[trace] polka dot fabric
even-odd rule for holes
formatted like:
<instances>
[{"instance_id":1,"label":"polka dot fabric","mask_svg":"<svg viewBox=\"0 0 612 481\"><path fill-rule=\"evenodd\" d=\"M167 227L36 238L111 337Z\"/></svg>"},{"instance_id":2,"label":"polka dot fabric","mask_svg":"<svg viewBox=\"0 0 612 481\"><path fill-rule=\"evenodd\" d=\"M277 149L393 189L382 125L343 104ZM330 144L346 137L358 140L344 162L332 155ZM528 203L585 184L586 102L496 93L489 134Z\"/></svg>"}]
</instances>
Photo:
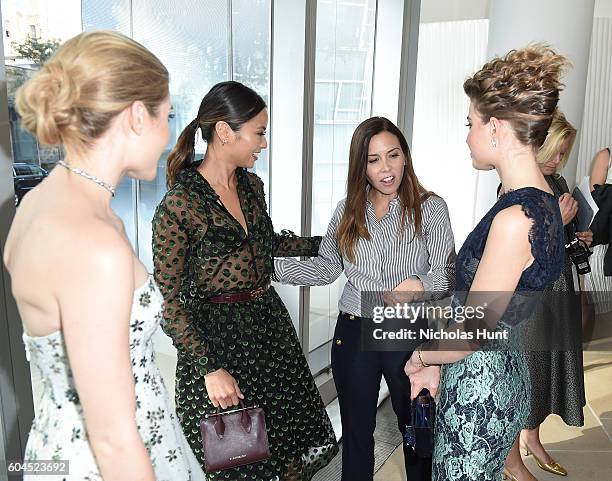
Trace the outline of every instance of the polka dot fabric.
<instances>
[{"instance_id":1,"label":"polka dot fabric","mask_svg":"<svg viewBox=\"0 0 612 481\"><path fill-rule=\"evenodd\" d=\"M316 387L286 308L273 288L268 289L261 297L249 302L226 304L209 303L206 299L222 293L246 291L267 285L273 272L273 256L316 256L321 238L300 238L289 232L275 234L266 208L263 184L257 176L242 169L237 169L238 193L248 229L248 235L223 206L213 189L195 169L187 169L179 173L176 184L168 192L156 210L153 222L153 241L155 276L166 302L163 327L177 348L176 399L177 411L187 438L196 456L204 467L200 433L200 419L215 410L206 393L203 375L223 367L237 379L248 405L260 405L265 411L271 456L267 461L207 475L210 480L297 481L308 480L334 457L338 450L332 427Z\"/></svg>"}]
</instances>

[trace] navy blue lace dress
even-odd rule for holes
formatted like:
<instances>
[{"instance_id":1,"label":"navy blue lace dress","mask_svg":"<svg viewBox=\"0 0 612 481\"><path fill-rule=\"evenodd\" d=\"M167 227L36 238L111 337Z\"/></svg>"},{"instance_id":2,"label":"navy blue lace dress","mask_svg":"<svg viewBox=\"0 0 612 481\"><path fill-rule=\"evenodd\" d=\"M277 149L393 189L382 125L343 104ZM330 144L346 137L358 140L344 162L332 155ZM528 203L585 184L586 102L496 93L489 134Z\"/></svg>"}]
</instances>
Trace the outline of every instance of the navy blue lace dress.
<instances>
[{"instance_id":1,"label":"navy blue lace dress","mask_svg":"<svg viewBox=\"0 0 612 481\"><path fill-rule=\"evenodd\" d=\"M477 480L481 481L500 480L505 458L530 413L530 386L529 373L522 351L486 349L475 352L463 360L443 367L441 375L441 385L435 429L435 441L433 457L433 481ZM456 259L456 291L469 291L483 252L492 221L498 212L513 205L521 205L525 215L534 221L529 237L534 261L522 274L513 297L542 291L545 287L558 278L564 265L564 232L557 199L554 195L532 187L527 187L503 194L467 238ZM508 309L499 324L499 328L511 328L519 319L508 320Z\"/></svg>"}]
</instances>

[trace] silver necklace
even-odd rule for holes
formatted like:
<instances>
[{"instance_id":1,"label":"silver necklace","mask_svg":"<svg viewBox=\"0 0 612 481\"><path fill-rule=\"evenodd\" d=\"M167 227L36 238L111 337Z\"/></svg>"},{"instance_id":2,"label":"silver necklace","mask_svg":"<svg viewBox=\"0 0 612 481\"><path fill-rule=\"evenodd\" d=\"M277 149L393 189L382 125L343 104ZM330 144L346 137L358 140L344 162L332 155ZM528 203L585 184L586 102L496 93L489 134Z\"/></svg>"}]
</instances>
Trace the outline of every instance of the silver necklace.
<instances>
[{"instance_id":1,"label":"silver necklace","mask_svg":"<svg viewBox=\"0 0 612 481\"><path fill-rule=\"evenodd\" d=\"M58 160L58 164L70 171L87 179L97 184L102 187L106 190L111 193L112 197L114 197L116 192L115 187L87 173L80 169L71 166L62 160Z\"/></svg>"}]
</instances>

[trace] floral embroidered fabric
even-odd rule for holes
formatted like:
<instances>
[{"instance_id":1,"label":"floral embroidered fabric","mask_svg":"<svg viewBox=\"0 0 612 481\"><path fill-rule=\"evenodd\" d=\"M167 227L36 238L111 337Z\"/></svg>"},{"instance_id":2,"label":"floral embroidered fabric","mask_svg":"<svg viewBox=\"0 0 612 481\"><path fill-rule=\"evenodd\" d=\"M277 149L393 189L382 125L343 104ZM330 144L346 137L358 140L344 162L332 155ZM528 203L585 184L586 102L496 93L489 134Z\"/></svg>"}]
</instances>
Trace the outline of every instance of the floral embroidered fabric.
<instances>
[{"instance_id":1,"label":"floral embroidered fabric","mask_svg":"<svg viewBox=\"0 0 612 481\"><path fill-rule=\"evenodd\" d=\"M135 290L130 323L130 349L136 396L136 420L139 431L150 457L158 481L192 480L204 481L205 477L185 438L159 371L155 363L152 337L161 321L163 299L153 280L150 276L145 285ZM27 442L25 457L27 461L46 460L69 460L69 476L44 476L50 481L103 481L94 456L89 444L83 412L75 386L61 330L44 337L30 337L24 333L23 338L28 358L32 366L40 372L43 385L43 392ZM24 479L38 479L38 475L30 477L26 475Z\"/></svg>"},{"instance_id":2,"label":"floral embroidered fabric","mask_svg":"<svg viewBox=\"0 0 612 481\"><path fill-rule=\"evenodd\" d=\"M463 480L493 481L501 478L505 458L530 413L530 384L529 373L523 354L517 351L484 350L475 352L463 360L443 367L435 431L435 441L433 459L433 481L456 481ZM552 194L530 187L508 192L503 195L468 236L456 259L457 284L456 289L463 292L469 291L483 252L492 221L498 212L513 205L521 205L523 212L534 221L529 236L534 262L523 272L515 292L528 294L540 291L558 278L564 265L564 233L557 199ZM505 325L513 328L525 312L516 310L512 315L504 315Z\"/></svg>"}]
</instances>

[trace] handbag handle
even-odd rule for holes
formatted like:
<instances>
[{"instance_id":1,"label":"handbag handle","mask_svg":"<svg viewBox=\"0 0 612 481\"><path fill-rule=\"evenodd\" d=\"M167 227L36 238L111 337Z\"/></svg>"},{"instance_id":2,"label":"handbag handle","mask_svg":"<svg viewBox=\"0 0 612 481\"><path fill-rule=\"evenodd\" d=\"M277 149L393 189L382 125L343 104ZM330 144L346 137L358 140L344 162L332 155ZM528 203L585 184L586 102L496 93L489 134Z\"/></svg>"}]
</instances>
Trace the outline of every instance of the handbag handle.
<instances>
[{"instance_id":1,"label":"handbag handle","mask_svg":"<svg viewBox=\"0 0 612 481\"><path fill-rule=\"evenodd\" d=\"M217 413L213 416L215 416L215 420L214 425L215 431L219 439L222 439L225 433L225 424L223 420L223 415L238 411L242 411L241 414L241 419L240 423L243 428L245 432L250 433L252 428L252 423L251 418L248 413L248 408L245 407L243 402L244 401L240 400L240 408L232 411L221 413L219 408L217 408Z\"/></svg>"}]
</instances>

